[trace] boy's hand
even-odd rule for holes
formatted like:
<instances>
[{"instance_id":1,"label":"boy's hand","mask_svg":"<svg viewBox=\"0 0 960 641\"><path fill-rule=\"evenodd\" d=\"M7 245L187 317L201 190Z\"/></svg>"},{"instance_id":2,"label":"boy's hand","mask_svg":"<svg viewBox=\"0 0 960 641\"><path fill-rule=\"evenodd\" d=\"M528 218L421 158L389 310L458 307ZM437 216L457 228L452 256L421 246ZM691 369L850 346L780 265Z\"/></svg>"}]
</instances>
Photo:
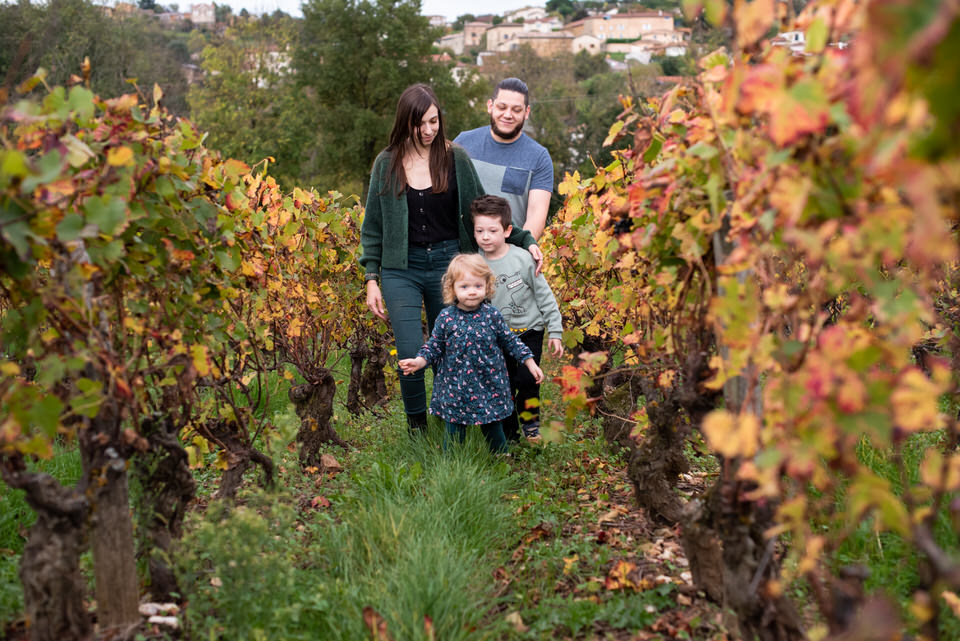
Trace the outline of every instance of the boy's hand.
<instances>
[{"instance_id":1,"label":"boy's hand","mask_svg":"<svg viewBox=\"0 0 960 641\"><path fill-rule=\"evenodd\" d=\"M536 363L533 358L530 358L526 360L525 359L524 363L530 372L534 379L537 384L542 383L544 379L544 375L541 369Z\"/></svg>"},{"instance_id":2,"label":"boy's hand","mask_svg":"<svg viewBox=\"0 0 960 641\"><path fill-rule=\"evenodd\" d=\"M404 359L399 360L399 366L405 376L411 374L425 367L427 364L426 360L422 357L416 357L418 358Z\"/></svg>"},{"instance_id":3,"label":"boy's hand","mask_svg":"<svg viewBox=\"0 0 960 641\"><path fill-rule=\"evenodd\" d=\"M552 352L554 356L558 358L562 356L564 349L561 340L557 338L549 338L548 341L548 350Z\"/></svg>"}]
</instances>

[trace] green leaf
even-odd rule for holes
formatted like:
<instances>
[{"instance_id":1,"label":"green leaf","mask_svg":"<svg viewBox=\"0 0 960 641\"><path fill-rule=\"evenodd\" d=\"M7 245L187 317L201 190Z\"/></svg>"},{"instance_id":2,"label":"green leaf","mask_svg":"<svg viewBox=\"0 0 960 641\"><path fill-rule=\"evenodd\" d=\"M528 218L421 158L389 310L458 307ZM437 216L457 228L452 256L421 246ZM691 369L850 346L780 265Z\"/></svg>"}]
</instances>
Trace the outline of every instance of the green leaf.
<instances>
[{"instance_id":1,"label":"green leaf","mask_svg":"<svg viewBox=\"0 0 960 641\"><path fill-rule=\"evenodd\" d=\"M103 234L112 236L121 231L126 220L126 205L121 199L105 195L91 197L85 202L83 207L88 222L97 226Z\"/></svg>"},{"instance_id":2,"label":"green leaf","mask_svg":"<svg viewBox=\"0 0 960 641\"><path fill-rule=\"evenodd\" d=\"M60 241L65 242L73 241L80 237L84 227L84 220L79 214L71 212L65 216L61 222L57 226L57 236Z\"/></svg>"},{"instance_id":3,"label":"green leaf","mask_svg":"<svg viewBox=\"0 0 960 641\"><path fill-rule=\"evenodd\" d=\"M36 165L36 170L33 174L26 177L23 182L21 188L23 193L31 193L40 185L51 182L59 177L61 173L63 165L63 159L56 148L40 158Z\"/></svg>"},{"instance_id":4,"label":"green leaf","mask_svg":"<svg viewBox=\"0 0 960 641\"><path fill-rule=\"evenodd\" d=\"M91 244L87 249L93 263L105 267L110 267L125 255L125 246L121 240L114 240L102 245Z\"/></svg>"},{"instance_id":5,"label":"green leaf","mask_svg":"<svg viewBox=\"0 0 960 641\"><path fill-rule=\"evenodd\" d=\"M68 104L71 110L75 112L79 120L90 120L95 114L94 96L93 92L81 86L76 86L70 89L68 100Z\"/></svg>"},{"instance_id":6,"label":"green leaf","mask_svg":"<svg viewBox=\"0 0 960 641\"><path fill-rule=\"evenodd\" d=\"M826 22L823 17L817 17L811 23L806 32L805 37L806 51L812 53L819 53L826 47L828 34L828 27Z\"/></svg>"},{"instance_id":7,"label":"green leaf","mask_svg":"<svg viewBox=\"0 0 960 641\"><path fill-rule=\"evenodd\" d=\"M64 408L64 404L56 397L51 395L47 395L37 402L29 409L27 414L31 422L39 428L43 433L52 438L56 435L59 422L59 418Z\"/></svg>"},{"instance_id":8,"label":"green leaf","mask_svg":"<svg viewBox=\"0 0 960 641\"><path fill-rule=\"evenodd\" d=\"M28 239L36 238L25 219L25 212L15 203L8 202L0 205L0 236L13 247L18 257L22 260L27 260L30 256L30 244Z\"/></svg>"},{"instance_id":9,"label":"green leaf","mask_svg":"<svg viewBox=\"0 0 960 641\"><path fill-rule=\"evenodd\" d=\"M19 151L13 150L0 150L0 177L17 177L22 178L28 175L29 171L24 154Z\"/></svg>"},{"instance_id":10,"label":"green leaf","mask_svg":"<svg viewBox=\"0 0 960 641\"><path fill-rule=\"evenodd\" d=\"M658 136L654 136L645 152L644 151L643 158L644 162L651 163L656 159L663 146L663 139Z\"/></svg>"}]
</instances>

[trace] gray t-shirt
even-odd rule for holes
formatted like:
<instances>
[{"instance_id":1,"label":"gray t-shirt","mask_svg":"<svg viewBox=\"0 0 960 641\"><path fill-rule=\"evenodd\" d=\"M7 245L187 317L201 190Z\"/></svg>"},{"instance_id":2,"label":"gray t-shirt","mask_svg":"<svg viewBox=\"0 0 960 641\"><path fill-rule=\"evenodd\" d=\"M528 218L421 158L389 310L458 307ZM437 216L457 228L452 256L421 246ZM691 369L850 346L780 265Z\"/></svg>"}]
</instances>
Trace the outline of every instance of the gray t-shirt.
<instances>
[{"instance_id":1,"label":"gray t-shirt","mask_svg":"<svg viewBox=\"0 0 960 641\"><path fill-rule=\"evenodd\" d=\"M507 245L509 253L498 259L484 258L495 275L496 287L491 302L501 313L511 329L546 329L548 338L562 338L562 317L555 297L543 274L536 274L536 265L529 252L513 245Z\"/></svg>"},{"instance_id":2,"label":"gray t-shirt","mask_svg":"<svg viewBox=\"0 0 960 641\"><path fill-rule=\"evenodd\" d=\"M554 176L552 162L548 150L524 133L511 143L502 143L494 140L489 125L475 129L462 132L453 141L465 148L472 160L486 192L506 199L510 205L514 226L522 229L525 224L529 191L534 188L552 193Z\"/></svg>"}]
</instances>

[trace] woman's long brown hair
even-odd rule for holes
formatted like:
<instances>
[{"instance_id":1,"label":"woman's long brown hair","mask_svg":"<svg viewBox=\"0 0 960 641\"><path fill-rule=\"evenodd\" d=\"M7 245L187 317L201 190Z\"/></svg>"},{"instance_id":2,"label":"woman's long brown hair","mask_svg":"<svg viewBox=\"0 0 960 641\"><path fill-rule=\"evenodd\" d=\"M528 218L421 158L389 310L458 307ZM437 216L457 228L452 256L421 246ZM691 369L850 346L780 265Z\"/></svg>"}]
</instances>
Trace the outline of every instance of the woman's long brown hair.
<instances>
[{"instance_id":1,"label":"woman's long brown hair","mask_svg":"<svg viewBox=\"0 0 960 641\"><path fill-rule=\"evenodd\" d=\"M402 93L398 101L395 120L386 151L391 152L388 181L385 189L392 188L398 197L404 192L407 183L403 165L403 158L413 137L422 145L419 127L426 112L432 106L436 106L438 111L438 131L429 149L429 166L433 193L445 192L448 187L447 183L452 156L446 136L439 103L432 89L427 84L419 83L410 86Z\"/></svg>"}]
</instances>

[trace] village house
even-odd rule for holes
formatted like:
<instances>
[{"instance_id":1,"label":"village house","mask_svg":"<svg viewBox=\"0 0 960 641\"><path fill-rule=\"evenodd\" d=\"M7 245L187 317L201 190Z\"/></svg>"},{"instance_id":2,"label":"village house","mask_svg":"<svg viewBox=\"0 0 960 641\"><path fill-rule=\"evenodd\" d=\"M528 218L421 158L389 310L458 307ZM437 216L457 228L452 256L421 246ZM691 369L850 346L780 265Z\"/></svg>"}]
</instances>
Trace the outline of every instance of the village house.
<instances>
[{"instance_id":1,"label":"village house","mask_svg":"<svg viewBox=\"0 0 960 641\"><path fill-rule=\"evenodd\" d=\"M504 22L517 22L521 21L525 22L545 19L547 16L547 12L545 8L541 7L526 7L507 13L504 17Z\"/></svg>"},{"instance_id":2,"label":"village house","mask_svg":"<svg viewBox=\"0 0 960 641\"><path fill-rule=\"evenodd\" d=\"M651 11L640 13L618 14L614 12L587 17L564 26L557 17L540 17L538 12L524 9L507 14L507 18L519 18L524 22L505 21L493 26L485 20L476 20L465 24L464 31L443 36L435 43L440 49L447 49L458 56L468 51L478 51L478 65L482 65L484 57L513 51L524 45L530 46L537 55L548 57L564 52L597 54L605 52L622 54L626 59L648 62L652 56L678 56L686 54L685 31L674 29L674 15L660 11Z\"/></svg>"},{"instance_id":3,"label":"village house","mask_svg":"<svg viewBox=\"0 0 960 641\"><path fill-rule=\"evenodd\" d=\"M524 20L522 24L524 31L533 32L549 33L553 31L558 31L563 29L563 22L559 17L553 16L549 16L541 19L531 20Z\"/></svg>"},{"instance_id":4,"label":"village house","mask_svg":"<svg viewBox=\"0 0 960 641\"><path fill-rule=\"evenodd\" d=\"M590 54L596 54L604 51L604 42L595 36L587 34L575 36L572 42L572 51L575 55L581 51L586 51Z\"/></svg>"},{"instance_id":5,"label":"village house","mask_svg":"<svg viewBox=\"0 0 960 641\"><path fill-rule=\"evenodd\" d=\"M441 15L430 15L432 16L427 16L430 26L435 27L443 28L448 24L446 18Z\"/></svg>"},{"instance_id":6,"label":"village house","mask_svg":"<svg viewBox=\"0 0 960 641\"><path fill-rule=\"evenodd\" d=\"M511 50L526 45L530 46L536 54L541 57L550 57L565 52L571 52L574 35L567 31L549 33L527 32L518 34L511 44Z\"/></svg>"},{"instance_id":7,"label":"village house","mask_svg":"<svg viewBox=\"0 0 960 641\"><path fill-rule=\"evenodd\" d=\"M469 50L482 48L483 42L483 37L486 31L491 27L490 23L479 21L472 21L464 24L464 49Z\"/></svg>"},{"instance_id":8,"label":"village house","mask_svg":"<svg viewBox=\"0 0 960 641\"><path fill-rule=\"evenodd\" d=\"M507 23L505 22L498 25L493 26L486 30L486 44L484 49L488 51L508 51L513 40L520 34L524 32L523 24L513 22Z\"/></svg>"},{"instance_id":9,"label":"village house","mask_svg":"<svg viewBox=\"0 0 960 641\"><path fill-rule=\"evenodd\" d=\"M602 40L611 40L630 41L639 39L650 32L674 31L674 22L673 15L661 11L649 12L595 16L588 17L566 25L565 29L576 35L592 35Z\"/></svg>"},{"instance_id":10,"label":"village house","mask_svg":"<svg viewBox=\"0 0 960 641\"><path fill-rule=\"evenodd\" d=\"M211 25L215 24L215 8L213 3L207 4L191 4L190 21L197 25Z\"/></svg>"},{"instance_id":11,"label":"village house","mask_svg":"<svg viewBox=\"0 0 960 641\"><path fill-rule=\"evenodd\" d=\"M448 34L441 37L436 43L438 48L451 50L453 54L458 56L463 55L465 48L465 40L463 31Z\"/></svg>"}]
</instances>

